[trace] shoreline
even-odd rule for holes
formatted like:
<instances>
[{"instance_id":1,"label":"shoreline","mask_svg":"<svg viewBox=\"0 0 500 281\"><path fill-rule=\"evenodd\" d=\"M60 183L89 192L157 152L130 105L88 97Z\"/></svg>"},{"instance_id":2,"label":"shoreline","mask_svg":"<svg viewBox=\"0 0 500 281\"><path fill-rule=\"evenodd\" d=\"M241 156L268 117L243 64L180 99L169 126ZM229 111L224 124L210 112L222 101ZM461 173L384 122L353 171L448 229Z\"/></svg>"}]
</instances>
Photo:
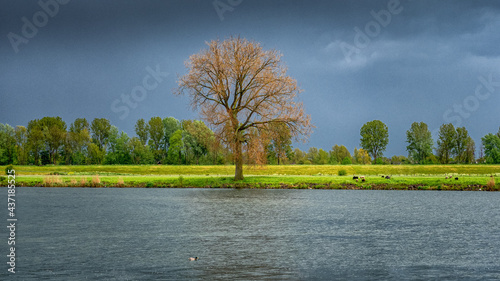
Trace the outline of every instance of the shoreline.
<instances>
[{"instance_id":1,"label":"shoreline","mask_svg":"<svg viewBox=\"0 0 500 281\"><path fill-rule=\"evenodd\" d=\"M128 182L118 184L104 181L98 183L86 182L85 184L68 182L64 181L60 182L43 183L37 182L25 182L21 180L16 182L16 187L64 188L189 188L212 189L310 189L333 190L410 190L455 191L500 191L500 185L491 186L479 184L444 183L436 185L431 185L424 183L401 184L393 183L335 183L327 182L323 183L319 182L281 183L267 183L255 182L251 183L239 182L205 185L201 185L157 182L153 183L149 182L135 182L132 184Z\"/></svg>"},{"instance_id":2,"label":"shoreline","mask_svg":"<svg viewBox=\"0 0 500 281\"><path fill-rule=\"evenodd\" d=\"M241 181L234 181L234 166L171 166L167 165L91 166L54 166L15 166L15 186L48 187L121 188L237 188L260 189L333 189L356 190L427 190L500 191L500 165L437 165L421 166L409 165L403 166L366 165L291 165L245 166L245 179ZM8 186L7 176L0 174L0 186ZM342 170L346 172L342 175L338 175Z\"/></svg>"}]
</instances>

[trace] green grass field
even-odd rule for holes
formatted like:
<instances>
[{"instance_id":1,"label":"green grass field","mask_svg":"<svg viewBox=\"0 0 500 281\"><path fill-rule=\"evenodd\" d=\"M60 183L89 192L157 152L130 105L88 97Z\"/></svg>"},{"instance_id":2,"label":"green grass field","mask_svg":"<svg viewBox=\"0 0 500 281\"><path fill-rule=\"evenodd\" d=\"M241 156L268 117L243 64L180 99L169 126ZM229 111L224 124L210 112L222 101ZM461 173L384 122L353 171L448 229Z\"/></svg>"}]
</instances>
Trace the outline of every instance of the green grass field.
<instances>
[{"instance_id":1,"label":"green grass field","mask_svg":"<svg viewBox=\"0 0 500 281\"><path fill-rule=\"evenodd\" d=\"M186 166L150 165L54 166L48 166L14 166L17 186L49 186L56 187L60 186L83 187L203 187L220 188L231 187L254 188L297 188L304 189L308 188L335 189L420 189L443 190L500 190L500 182L492 185L491 180L500 176L500 165L288 165L244 166L245 181L233 182L234 166ZM366 181L356 180L351 179L353 175L364 176ZM2 186L8 185L4 175L0 182ZM338 170L345 170L347 174L343 176L338 176ZM5 166L1 166L1 171L5 176ZM391 176L391 179L382 178L382 176Z\"/></svg>"}]
</instances>

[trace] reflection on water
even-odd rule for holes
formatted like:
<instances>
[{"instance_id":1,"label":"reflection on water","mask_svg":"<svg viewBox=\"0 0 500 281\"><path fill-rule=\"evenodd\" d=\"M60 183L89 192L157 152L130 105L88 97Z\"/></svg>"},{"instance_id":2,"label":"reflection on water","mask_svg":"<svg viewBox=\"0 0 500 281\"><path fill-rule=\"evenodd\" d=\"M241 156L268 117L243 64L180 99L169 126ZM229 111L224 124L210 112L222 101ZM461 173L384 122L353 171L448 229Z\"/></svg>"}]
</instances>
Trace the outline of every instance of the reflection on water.
<instances>
[{"instance_id":1,"label":"reflection on water","mask_svg":"<svg viewBox=\"0 0 500 281\"><path fill-rule=\"evenodd\" d=\"M20 280L35 280L46 278L52 280L84 279L95 280L191 280L196 279L219 280L225 279L234 280L275 279L282 280L337 279L357 280L364 279L500 279L500 207L500 193L463 192L310 190L159 189L143 189L19 188L18 193L18 272L15 277ZM0 279L5 280L6 269L0 273ZM188 261L189 257L200 257L198 261ZM0 200L6 201L6 191Z\"/></svg>"}]
</instances>

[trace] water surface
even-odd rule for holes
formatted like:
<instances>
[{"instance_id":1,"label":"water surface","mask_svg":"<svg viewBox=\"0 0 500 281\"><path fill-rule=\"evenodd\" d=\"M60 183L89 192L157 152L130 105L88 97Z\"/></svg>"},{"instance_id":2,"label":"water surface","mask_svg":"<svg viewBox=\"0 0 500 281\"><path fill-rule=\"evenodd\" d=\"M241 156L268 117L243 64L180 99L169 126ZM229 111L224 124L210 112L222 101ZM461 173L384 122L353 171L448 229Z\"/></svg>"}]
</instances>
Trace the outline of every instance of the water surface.
<instances>
[{"instance_id":1,"label":"water surface","mask_svg":"<svg viewBox=\"0 0 500 281\"><path fill-rule=\"evenodd\" d=\"M500 279L500 193L471 192L318 190L245 190L223 189L148 189L32 188L17 188L17 262L15 275L7 273L7 239L1 247L5 261L0 279L27 280L259 280L318 280L322 279L353 280L385 280L438 279L443 280ZM2 188L1 201L6 203L7 191ZM189 262L188 257L200 257L197 262Z\"/></svg>"}]
</instances>

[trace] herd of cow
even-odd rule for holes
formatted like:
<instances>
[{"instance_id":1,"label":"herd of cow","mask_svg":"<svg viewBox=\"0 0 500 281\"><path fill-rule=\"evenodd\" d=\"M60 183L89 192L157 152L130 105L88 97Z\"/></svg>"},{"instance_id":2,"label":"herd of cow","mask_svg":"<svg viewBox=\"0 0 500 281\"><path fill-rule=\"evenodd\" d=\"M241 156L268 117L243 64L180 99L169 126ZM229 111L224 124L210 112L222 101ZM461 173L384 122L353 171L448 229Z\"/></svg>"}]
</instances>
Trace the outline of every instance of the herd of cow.
<instances>
[{"instance_id":1,"label":"herd of cow","mask_svg":"<svg viewBox=\"0 0 500 281\"><path fill-rule=\"evenodd\" d=\"M360 178L362 182L365 182L366 180L364 176L358 176L360 177L353 175L353 180L356 180L357 183ZM391 179L391 176L380 176L383 178L387 179ZM445 179L451 179L454 177L450 176L446 176ZM457 177L455 177L455 180L459 180L459 178Z\"/></svg>"}]
</instances>

